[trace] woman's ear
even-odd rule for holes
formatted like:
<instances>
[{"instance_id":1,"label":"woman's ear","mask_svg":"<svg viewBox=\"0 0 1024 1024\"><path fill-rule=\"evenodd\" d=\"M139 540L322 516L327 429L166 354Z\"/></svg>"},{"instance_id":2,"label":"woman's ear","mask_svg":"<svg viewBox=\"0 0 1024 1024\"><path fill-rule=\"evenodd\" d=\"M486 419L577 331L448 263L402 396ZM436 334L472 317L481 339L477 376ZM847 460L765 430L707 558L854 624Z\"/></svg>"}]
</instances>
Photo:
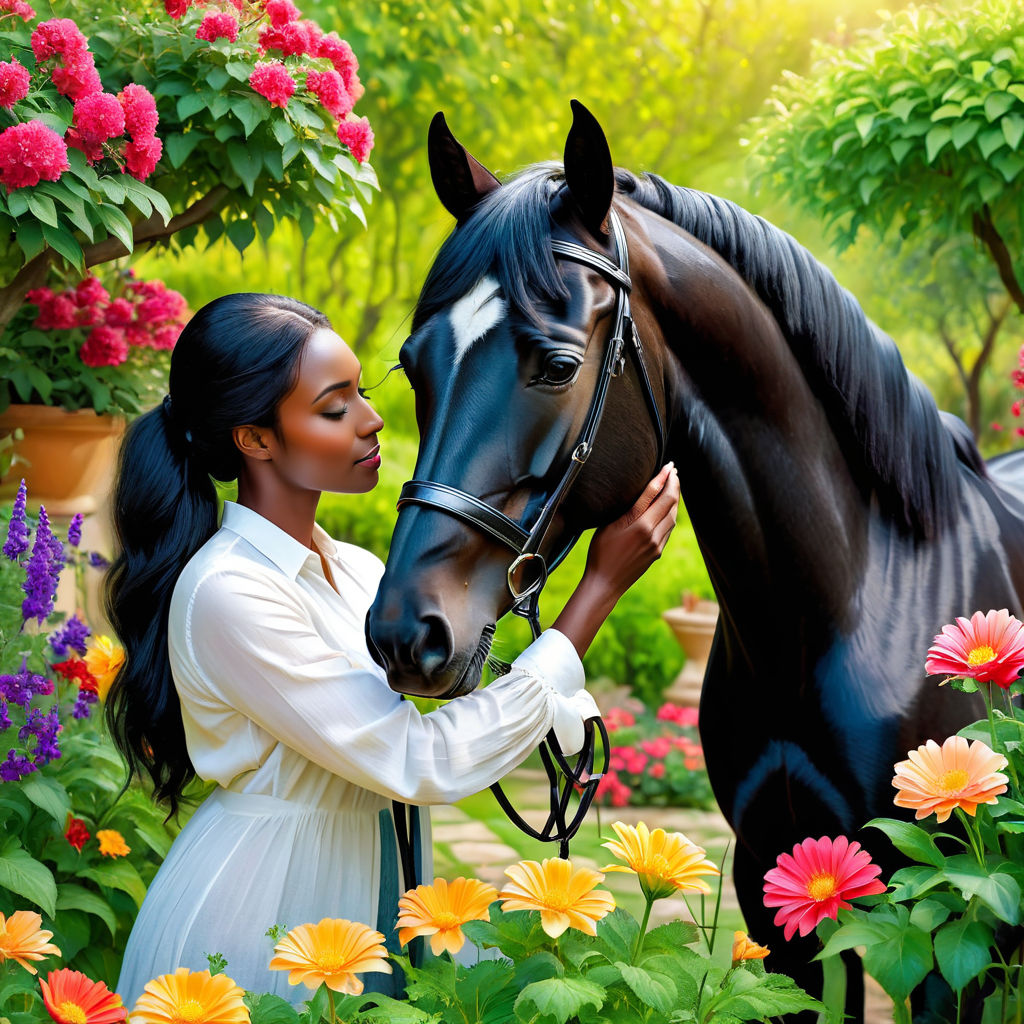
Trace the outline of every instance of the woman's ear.
<instances>
[{"instance_id":1,"label":"woman's ear","mask_svg":"<svg viewBox=\"0 0 1024 1024\"><path fill-rule=\"evenodd\" d=\"M272 453L265 441L265 434L268 428L263 428L253 425L243 425L232 429L232 438L235 445L243 456L249 457L261 461L269 461L272 457Z\"/></svg>"}]
</instances>

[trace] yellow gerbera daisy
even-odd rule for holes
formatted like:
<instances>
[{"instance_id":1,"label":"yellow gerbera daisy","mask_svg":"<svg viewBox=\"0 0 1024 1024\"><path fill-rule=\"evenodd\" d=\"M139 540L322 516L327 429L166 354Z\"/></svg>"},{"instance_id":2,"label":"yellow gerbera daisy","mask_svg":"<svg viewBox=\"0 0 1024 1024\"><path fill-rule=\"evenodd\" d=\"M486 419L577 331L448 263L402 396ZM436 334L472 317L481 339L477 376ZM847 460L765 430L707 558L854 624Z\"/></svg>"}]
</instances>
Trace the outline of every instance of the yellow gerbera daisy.
<instances>
[{"instance_id":1,"label":"yellow gerbera daisy","mask_svg":"<svg viewBox=\"0 0 1024 1024\"><path fill-rule=\"evenodd\" d=\"M505 912L517 910L539 910L541 917L542 928L551 938L556 938L572 926L591 935L596 935L596 923L615 908L614 896L606 891L594 891L596 886L605 879L603 873L587 868L573 868L571 861L558 858L549 858L540 863L533 861L521 861L505 870L505 874L512 880L499 894Z\"/></svg>"},{"instance_id":2,"label":"yellow gerbera daisy","mask_svg":"<svg viewBox=\"0 0 1024 1024\"><path fill-rule=\"evenodd\" d=\"M42 929L42 916L35 912L22 910L13 912L8 918L0 912L0 963L13 959L32 974L37 974L37 970L28 961L41 961L47 955L61 956L60 948L48 942L54 934L50 931Z\"/></svg>"},{"instance_id":3,"label":"yellow gerbera daisy","mask_svg":"<svg viewBox=\"0 0 1024 1024\"><path fill-rule=\"evenodd\" d=\"M670 896L677 891L693 891L711 894L710 886L700 875L720 875L719 869L706 858L704 849L692 842L680 832L667 833L659 827L650 832L642 821L635 827L617 821L612 826L620 841L610 840L601 844L628 866L612 865L604 867L604 871L630 872L638 875L642 891L647 899L652 901Z\"/></svg>"},{"instance_id":4,"label":"yellow gerbera daisy","mask_svg":"<svg viewBox=\"0 0 1024 1024\"><path fill-rule=\"evenodd\" d=\"M362 980L356 977L357 973L372 972L393 973L388 961L383 935L363 924L343 919L324 918L316 924L305 924L292 929L275 947L276 955L269 964L271 970L289 970L289 984L296 985L302 983L315 990L323 983L334 991L354 995L362 994L364 986Z\"/></svg>"},{"instance_id":5,"label":"yellow gerbera daisy","mask_svg":"<svg viewBox=\"0 0 1024 1024\"><path fill-rule=\"evenodd\" d=\"M769 948L759 945L751 940L744 931L735 931L732 952L732 959L733 965L744 960L766 958L770 952Z\"/></svg>"},{"instance_id":6,"label":"yellow gerbera daisy","mask_svg":"<svg viewBox=\"0 0 1024 1024\"><path fill-rule=\"evenodd\" d=\"M162 975L148 982L128 1018L129 1024L250 1024L250 1014L243 1002L243 990L229 977L223 974L212 976L208 970L193 972L184 967L178 967L173 974Z\"/></svg>"},{"instance_id":7,"label":"yellow gerbera daisy","mask_svg":"<svg viewBox=\"0 0 1024 1024\"><path fill-rule=\"evenodd\" d=\"M124 856L130 853L130 849L127 845L121 833L115 830L100 830L96 832L96 837L99 841L100 845L99 851L101 855L109 856L114 858Z\"/></svg>"},{"instance_id":8,"label":"yellow gerbera daisy","mask_svg":"<svg viewBox=\"0 0 1024 1024\"><path fill-rule=\"evenodd\" d=\"M488 907L497 897L497 888L479 880L460 877L449 883L444 878L436 878L433 885L420 885L404 894L399 901L400 914L398 919L399 941L404 945L417 936L429 934L432 953L438 957L444 949L454 956L466 942L460 926L471 920L489 920Z\"/></svg>"},{"instance_id":9,"label":"yellow gerbera daisy","mask_svg":"<svg viewBox=\"0 0 1024 1024\"><path fill-rule=\"evenodd\" d=\"M100 699L104 700L112 682L118 673L125 659L125 652L123 647L108 636L100 635L92 638L88 643L84 659L89 670L97 682L97 692Z\"/></svg>"}]
</instances>

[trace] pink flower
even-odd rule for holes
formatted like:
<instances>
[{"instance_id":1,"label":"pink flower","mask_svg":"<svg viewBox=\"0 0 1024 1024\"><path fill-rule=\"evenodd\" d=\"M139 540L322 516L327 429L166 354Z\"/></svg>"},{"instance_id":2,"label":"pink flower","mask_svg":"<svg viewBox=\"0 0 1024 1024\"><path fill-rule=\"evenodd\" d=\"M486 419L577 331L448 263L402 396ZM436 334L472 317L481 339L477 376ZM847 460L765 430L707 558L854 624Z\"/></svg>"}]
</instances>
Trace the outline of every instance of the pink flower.
<instances>
[{"instance_id":1,"label":"pink flower","mask_svg":"<svg viewBox=\"0 0 1024 1024\"><path fill-rule=\"evenodd\" d=\"M958 616L954 625L945 625L927 654L925 670L928 675L942 674L969 677L983 683L990 682L1007 689L1018 677L1024 666L1024 631L1021 623L1005 609L991 610L986 614L976 611L970 620Z\"/></svg>"},{"instance_id":2,"label":"pink flower","mask_svg":"<svg viewBox=\"0 0 1024 1024\"><path fill-rule=\"evenodd\" d=\"M167 325L157 329L154 334L151 345L154 349L163 350L172 350L183 328L179 325Z\"/></svg>"},{"instance_id":3,"label":"pink flower","mask_svg":"<svg viewBox=\"0 0 1024 1024\"><path fill-rule=\"evenodd\" d=\"M167 13L171 18L176 20L182 18L192 4L192 0L165 0L165 9Z\"/></svg>"},{"instance_id":4,"label":"pink flower","mask_svg":"<svg viewBox=\"0 0 1024 1024\"><path fill-rule=\"evenodd\" d=\"M71 297L66 294L55 294L48 288L40 288L28 291L27 300L38 306L39 310L34 326L41 330L69 329L75 326L76 307Z\"/></svg>"},{"instance_id":5,"label":"pink flower","mask_svg":"<svg viewBox=\"0 0 1024 1024\"><path fill-rule=\"evenodd\" d=\"M116 96L101 92L83 96L74 103L74 124L82 140L89 144L100 144L123 133L125 126L125 117L123 109Z\"/></svg>"},{"instance_id":6,"label":"pink flower","mask_svg":"<svg viewBox=\"0 0 1024 1024\"><path fill-rule=\"evenodd\" d=\"M1022 404L1020 400L1012 402L1011 408L1011 412L1014 417L1019 417L1021 414L1021 408Z\"/></svg>"},{"instance_id":7,"label":"pink flower","mask_svg":"<svg viewBox=\"0 0 1024 1024\"><path fill-rule=\"evenodd\" d=\"M347 41L340 39L336 33L331 32L322 36L319 41L316 55L330 60L335 70L340 73L347 90L351 93L351 86L355 78L359 65L358 61L351 47Z\"/></svg>"},{"instance_id":8,"label":"pink flower","mask_svg":"<svg viewBox=\"0 0 1024 1024\"><path fill-rule=\"evenodd\" d=\"M296 83L282 63L278 61L258 62L249 78L249 84L255 91L269 100L272 105L284 108L296 89Z\"/></svg>"},{"instance_id":9,"label":"pink flower","mask_svg":"<svg viewBox=\"0 0 1024 1024\"><path fill-rule=\"evenodd\" d=\"M280 27L268 26L261 31L257 41L261 51L278 50L285 56L301 55L308 54L313 56L317 55L322 31L314 22L304 20L285 24Z\"/></svg>"},{"instance_id":10,"label":"pink flower","mask_svg":"<svg viewBox=\"0 0 1024 1024\"><path fill-rule=\"evenodd\" d=\"M333 116L337 118L344 118L352 110L353 102L345 87L339 72L331 70L326 72L309 71L305 82L307 90L316 96L324 108Z\"/></svg>"},{"instance_id":11,"label":"pink flower","mask_svg":"<svg viewBox=\"0 0 1024 1024\"><path fill-rule=\"evenodd\" d=\"M148 282L160 286L159 290L151 290L136 309L136 321L142 325L152 325L163 324L168 321L175 320L184 315L187 307L185 299L179 292L169 289L161 282Z\"/></svg>"},{"instance_id":12,"label":"pink flower","mask_svg":"<svg viewBox=\"0 0 1024 1024\"><path fill-rule=\"evenodd\" d=\"M134 307L127 299L117 298L110 302L104 312L104 322L107 326L116 327L127 327L132 321L134 313Z\"/></svg>"},{"instance_id":13,"label":"pink flower","mask_svg":"<svg viewBox=\"0 0 1024 1024\"><path fill-rule=\"evenodd\" d=\"M63 139L68 147L77 149L84 153L90 165L103 158L102 144L85 140L75 127L69 128Z\"/></svg>"},{"instance_id":14,"label":"pink flower","mask_svg":"<svg viewBox=\"0 0 1024 1024\"><path fill-rule=\"evenodd\" d=\"M670 702L666 702L657 711L656 718L660 721L672 722L682 726L697 726L699 714L697 708L686 707Z\"/></svg>"},{"instance_id":15,"label":"pink flower","mask_svg":"<svg viewBox=\"0 0 1024 1024\"><path fill-rule=\"evenodd\" d=\"M660 762L653 765L650 769L649 774L653 777L659 779L664 777L666 769L664 763Z\"/></svg>"},{"instance_id":16,"label":"pink flower","mask_svg":"<svg viewBox=\"0 0 1024 1024\"><path fill-rule=\"evenodd\" d=\"M851 909L849 899L886 892L887 886L877 878L882 869L872 862L869 853L860 849L860 844L840 835L835 840L825 837L815 840L809 838L793 847L792 855L785 853L779 855L776 866L765 874L764 901L765 907L779 907L773 922L778 926L784 926L784 935L787 942L799 928L800 936L806 936L825 918L836 919L840 908Z\"/></svg>"},{"instance_id":17,"label":"pink flower","mask_svg":"<svg viewBox=\"0 0 1024 1024\"><path fill-rule=\"evenodd\" d=\"M0 0L0 17L11 15L19 16L25 21L29 21L37 15L33 8L22 0Z\"/></svg>"},{"instance_id":18,"label":"pink flower","mask_svg":"<svg viewBox=\"0 0 1024 1024\"><path fill-rule=\"evenodd\" d=\"M158 123L158 116L154 98L146 88L140 85L132 83L127 85L117 96L125 115L125 131L134 139L147 138L155 134Z\"/></svg>"},{"instance_id":19,"label":"pink flower","mask_svg":"<svg viewBox=\"0 0 1024 1024\"><path fill-rule=\"evenodd\" d=\"M212 13L205 16L196 33L196 39L212 42L220 38L224 38L231 42L237 41L238 35L238 20L229 13Z\"/></svg>"},{"instance_id":20,"label":"pink flower","mask_svg":"<svg viewBox=\"0 0 1024 1024\"><path fill-rule=\"evenodd\" d=\"M126 361L128 354L128 346L122 331L108 326L98 326L92 330L79 351L79 356L86 365L94 367L119 365Z\"/></svg>"},{"instance_id":21,"label":"pink flower","mask_svg":"<svg viewBox=\"0 0 1024 1024\"><path fill-rule=\"evenodd\" d=\"M150 346L151 340L151 334L149 329L133 323L124 328L126 340L130 347Z\"/></svg>"},{"instance_id":22,"label":"pink flower","mask_svg":"<svg viewBox=\"0 0 1024 1024\"><path fill-rule=\"evenodd\" d=\"M39 121L30 121L13 125L0 133L0 179L10 192L17 188L35 185L41 180L56 181L64 171L68 170L67 149L65 142L57 133Z\"/></svg>"},{"instance_id":23,"label":"pink flower","mask_svg":"<svg viewBox=\"0 0 1024 1024\"><path fill-rule=\"evenodd\" d=\"M99 306L93 305L79 308L76 312L75 317L75 322L76 326L94 326L104 322L104 318L103 313Z\"/></svg>"},{"instance_id":24,"label":"pink flower","mask_svg":"<svg viewBox=\"0 0 1024 1024\"><path fill-rule=\"evenodd\" d=\"M374 134L367 118L362 117L355 120L348 120L340 123L337 130L338 140L349 148L354 158L360 163L365 162L373 148L374 140Z\"/></svg>"},{"instance_id":25,"label":"pink flower","mask_svg":"<svg viewBox=\"0 0 1024 1024\"><path fill-rule=\"evenodd\" d=\"M155 136L134 137L125 147L124 155L125 161L125 167L136 179L143 181L153 172L162 154L162 141Z\"/></svg>"},{"instance_id":26,"label":"pink flower","mask_svg":"<svg viewBox=\"0 0 1024 1024\"><path fill-rule=\"evenodd\" d=\"M290 22L300 19L300 11L288 0L267 0L264 10L271 23L275 27L280 27Z\"/></svg>"},{"instance_id":27,"label":"pink flower","mask_svg":"<svg viewBox=\"0 0 1024 1024\"><path fill-rule=\"evenodd\" d=\"M84 306L107 303L110 297L108 292L95 275L88 275L75 287L74 294L75 302L80 306Z\"/></svg>"},{"instance_id":28,"label":"pink flower","mask_svg":"<svg viewBox=\"0 0 1024 1024\"><path fill-rule=\"evenodd\" d=\"M606 726L609 732L615 731L621 728L629 728L635 726L636 722L634 715L625 709L617 707L613 707L603 716Z\"/></svg>"},{"instance_id":29,"label":"pink flower","mask_svg":"<svg viewBox=\"0 0 1024 1024\"><path fill-rule=\"evenodd\" d=\"M995 421L990 423L989 428L994 431L999 431L1003 430L1003 426L999 423Z\"/></svg>"},{"instance_id":30,"label":"pink flower","mask_svg":"<svg viewBox=\"0 0 1024 1024\"><path fill-rule=\"evenodd\" d=\"M88 47L87 39L73 20L66 18L49 20L38 24L31 34L31 44L37 63L54 56L59 56L64 58L86 52Z\"/></svg>"},{"instance_id":31,"label":"pink flower","mask_svg":"<svg viewBox=\"0 0 1024 1024\"><path fill-rule=\"evenodd\" d=\"M52 71L51 78L58 91L74 101L88 95L102 91L102 85L91 54L87 52L73 56L63 67L59 66Z\"/></svg>"},{"instance_id":32,"label":"pink flower","mask_svg":"<svg viewBox=\"0 0 1024 1024\"><path fill-rule=\"evenodd\" d=\"M15 59L8 62L0 62L0 107L9 109L17 102L25 98L28 92L30 76L28 70Z\"/></svg>"}]
</instances>

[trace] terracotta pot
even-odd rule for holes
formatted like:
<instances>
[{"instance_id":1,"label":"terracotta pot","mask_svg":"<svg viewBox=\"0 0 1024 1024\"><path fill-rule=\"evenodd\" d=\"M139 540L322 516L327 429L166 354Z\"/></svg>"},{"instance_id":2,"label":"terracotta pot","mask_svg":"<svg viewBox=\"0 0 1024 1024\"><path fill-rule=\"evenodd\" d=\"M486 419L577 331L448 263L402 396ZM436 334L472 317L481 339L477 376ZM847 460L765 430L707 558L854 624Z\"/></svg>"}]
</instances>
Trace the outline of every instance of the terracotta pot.
<instances>
[{"instance_id":1,"label":"terracotta pot","mask_svg":"<svg viewBox=\"0 0 1024 1024\"><path fill-rule=\"evenodd\" d=\"M707 662L711 649L719 612L717 602L702 600L689 607L672 608L662 613L662 617L668 624L686 655L686 661L681 671L664 695L665 699L689 706L698 706Z\"/></svg>"},{"instance_id":2,"label":"terracotta pot","mask_svg":"<svg viewBox=\"0 0 1024 1024\"><path fill-rule=\"evenodd\" d=\"M34 404L12 404L0 417L0 437L10 434L20 427L25 437L15 443L15 453L21 458L0 481L0 500L10 500L16 493L21 478L25 477L31 506L44 505L51 516L69 516L79 512L87 515L95 512L104 501L112 485L118 444L125 428L125 420L123 416L99 415L90 409L69 412L59 407Z\"/></svg>"}]
</instances>

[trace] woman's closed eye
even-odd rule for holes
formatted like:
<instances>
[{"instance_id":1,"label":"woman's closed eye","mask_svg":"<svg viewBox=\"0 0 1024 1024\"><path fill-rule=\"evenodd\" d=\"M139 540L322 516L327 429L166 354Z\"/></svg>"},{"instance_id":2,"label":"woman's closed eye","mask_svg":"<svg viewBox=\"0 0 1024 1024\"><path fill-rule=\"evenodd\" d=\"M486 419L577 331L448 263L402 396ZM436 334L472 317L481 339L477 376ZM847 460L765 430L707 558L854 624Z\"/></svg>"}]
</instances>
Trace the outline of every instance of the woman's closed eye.
<instances>
[{"instance_id":1,"label":"woman's closed eye","mask_svg":"<svg viewBox=\"0 0 1024 1024\"><path fill-rule=\"evenodd\" d=\"M323 417L334 420L341 419L348 411L348 406L347 404L339 410L332 412L326 412L320 413ZM359 387L356 389L359 396L365 400L369 398L367 389Z\"/></svg>"}]
</instances>

